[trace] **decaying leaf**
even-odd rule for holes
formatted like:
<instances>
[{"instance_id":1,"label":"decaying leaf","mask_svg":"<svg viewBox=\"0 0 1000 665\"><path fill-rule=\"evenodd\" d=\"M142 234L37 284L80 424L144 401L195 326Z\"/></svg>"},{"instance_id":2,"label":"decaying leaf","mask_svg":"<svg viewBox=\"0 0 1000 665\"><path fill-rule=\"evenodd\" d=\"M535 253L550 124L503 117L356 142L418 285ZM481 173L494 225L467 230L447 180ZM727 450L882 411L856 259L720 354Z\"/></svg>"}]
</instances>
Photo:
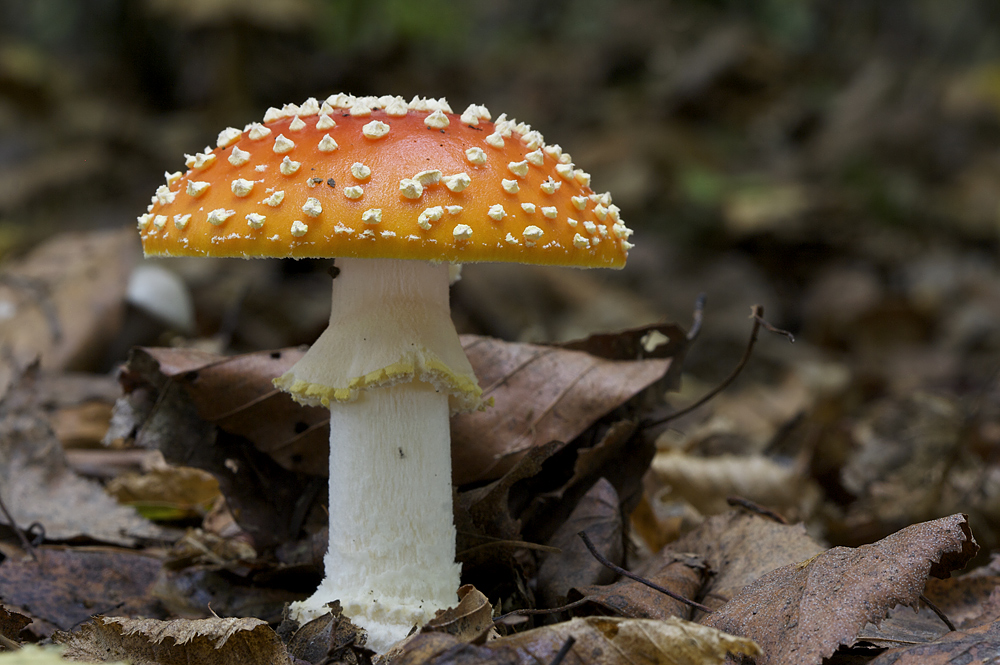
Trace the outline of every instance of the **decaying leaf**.
<instances>
[{"instance_id":1,"label":"decaying leaf","mask_svg":"<svg viewBox=\"0 0 1000 665\"><path fill-rule=\"evenodd\" d=\"M420 629L421 633L435 632L446 633L464 642L482 644L491 634L496 635L493 626L493 609L487 597L471 585L464 585L458 589L459 602L457 606L443 610L439 614Z\"/></svg>"},{"instance_id":2,"label":"decaying leaf","mask_svg":"<svg viewBox=\"0 0 1000 665\"><path fill-rule=\"evenodd\" d=\"M149 595L161 567L160 559L130 550L107 548L44 548L34 550L38 560L7 558L0 566L0 600L35 618L29 629L38 636L48 636L57 629L68 630L97 613L115 613L160 616L163 610Z\"/></svg>"},{"instance_id":3,"label":"decaying leaf","mask_svg":"<svg viewBox=\"0 0 1000 665\"><path fill-rule=\"evenodd\" d=\"M966 630L951 632L932 643L897 648L888 650L872 661L870 665L948 665L960 663L964 665L991 665L997 662L997 654L1000 654L1000 621Z\"/></svg>"},{"instance_id":4,"label":"decaying leaf","mask_svg":"<svg viewBox=\"0 0 1000 665\"><path fill-rule=\"evenodd\" d=\"M276 633L263 621L251 618L216 618L197 620L178 619L169 621L98 616L74 633L59 632L53 637L55 641L66 646L65 657L70 660L96 662L125 659L134 665L163 665L177 663L210 663L221 665L291 665L291 660Z\"/></svg>"},{"instance_id":5,"label":"decaying leaf","mask_svg":"<svg viewBox=\"0 0 1000 665\"><path fill-rule=\"evenodd\" d=\"M297 623L285 616L277 629L278 635L286 640L288 653L295 659L316 665L325 665L329 663L340 663L344 665L366 664L370 663L373 652L364 646L367 639L365 631L354 625L348 617L343 616L339 601L333 601L329 606L329 612L299 627Z\"/></svg>"},{"instance_id":6,"label":"decaying leaf","mask_svg":"<svg viewBox=\"0 0 1000 665\"><path fill-rule=\"evenodd\" d=\"M0 365L0 397L4 394L23 368L38 358L45 369L76 369L93 363L107 349L124 309L124 296L128 276L139 253L139 247L132 229L83 233L64 233L39 246L22 260L8 264L0 277L0 301L6 314L0 321L0 350L4 351Z\"/></svg>"},{"instance_id":7,"label":"decaying leaf","mask_svg":"<svg viewBox=\"0 0 1000 665\"><path fill-rule=\"evenodd\" d=\"M567 594L571 588L596 584L608 584L615 579L616 574L594 558L578 535L580 531L585 531L599 552L613 563L621 566L624 556L623 525L618 495L611 483L602 478L584 495L567 520L547 544L560 549L558 553L548 554L539 569L537 580L537 586L544 607L556 607L566 603Z\"/></svg>"},{"instance_id":8,"label":"decaying leaf","mask_svg":"<svg viewBox=\"0 0 1000 665\"><path fill-rule=\"evenodd\" d=\"M634 665L668 663L672 665L705 665L724 662L727 654L757 656L760 649L749 639L737 637L703 626L675 618L659 621L602 617L576 619L520 633L479 646L464 644L432 634L418 636L408 643L405 651L392 661L394 665L441 665L455 663L489 662L516 665L533 665L550 662L571 637L574 641L564 661L568 663L600 663L604 665Z\"/></svg>"},{"instance_id":9,"label":"decaying leaf","mask_svg":"<svg viewBox=\"0 0 1000 665\"><path fill-rule=\"evenodd\" d=\"M142 515L151 519L171 520L203 516L220 495L218 481L207 472L195 468L166 465L161 462L157 467L150 469L145 473L130 473L117 476L108 483L105 490L121 503L134 506Z\"/></svg>"},{"instance_id":10,"label":"decaying leaf","mask_svg":"<svg viewBox=\"0 0 1000 665\"><path fill-rule=\"evenodd\" d=\"M69 466L59 441L55 436L44 413L38 406L34 390L35 370L29 370L0 405L0 492L15 522L22 528L36 522L42 525L49 540L68 540L81 537L121 545L132 545L141 537L153 538L161 534L159 528L141 517L131 508L119 505L97 483L78 477ZM6 523L6 517L0 513L0 523Z\"/></svg>"},{"instance_id":11,"label":"decaying leaf","mask_svg":"<svg viewBox=\"0 0 1000 665\"><path fill-rule=\"evenodd\" d=\"M1 635L13 641L19 641L21 630L31 623L31 618L20 613L6 608L0 604L0 635Z\"/></svg>"},{"instance_id":12,"label":"decaying leaf","mask_svg":"<svg viewBox=\"0 0 1000 665\"><path fill-rule=\"evenodd\" d=\"M861 629L869 622L879 622L890 608L898 604L913 605L922 591L928 574L943 578L964 566L978 550L965 515L952 516L908 527L876 543L856 548L836 547L804 562L779 568L750 584L725 605L704 619L702 623L733 634L752 637L765 651L758 664L809 665L830 656L839 646L853 643Z\"/></svg>"},{"instance_id":13,"label":"decaying leaf","mask_svg":"<svg viewBox=\"0 0 1000 665\"><path fill-rule=\"evenodd\" d=\"M322 478L288 471L241 436L225 431L202 419L187 387L200 381L200 367L212 364L214 355L190 351L174 354L164 352L159 360L146 349L137 349L132 354L122 380L127 394L117 403L109 438L134 438L138 446L160 450L169 462L203 469L216 477L237 522L254 538L254 545L260 550L295 538L301 527L312 500L325 484Z\"/></svg>"},{"instance_id":14,"label":"decaying leaf","mask_svg":"<svg viewBox=\"0 0 1000 665\"><path fill-rule=\"evenodd\" d=\"M712 517L695 530L668 546L667 551L680 555L693 554L703 560L711 573L707 583L700 593L700 602L713 609L720 607L746 586L768 572L785 565L802 561L822 551L822 547L807 535L803 525L784 525L758 515L737 511L731 511L725 514Z\"/></svg>"},{"instance_id":15,"label":"decaying leaf","mask_svg":"<svg viewBox=\"0 0 1000 665\"><path fill-rule=\"evenodd\" d=\"M646 387L664 377L672 364L669 358L622 361L607 360L584 352L527 344L515 344L482 337L462 336L463 345L477 375L485 399L493 398L494 406L483 411L456 416L452 422L454 482L458 485L499 478L530 449L553 440L570 441L588 428L596 420L627 401Z\"/></svg>"}]
</instances>

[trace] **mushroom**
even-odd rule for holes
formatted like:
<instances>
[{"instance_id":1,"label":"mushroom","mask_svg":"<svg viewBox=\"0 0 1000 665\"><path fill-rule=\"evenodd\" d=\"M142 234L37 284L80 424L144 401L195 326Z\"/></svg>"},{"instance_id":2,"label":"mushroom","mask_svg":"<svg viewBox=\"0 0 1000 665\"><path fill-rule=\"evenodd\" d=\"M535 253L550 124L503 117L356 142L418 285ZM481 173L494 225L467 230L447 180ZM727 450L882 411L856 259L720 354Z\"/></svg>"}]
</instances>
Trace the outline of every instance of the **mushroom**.
<instances>
[{"instance_id":1,"label":"mushroom","mask_svg":"<svg viewBox=\"0 0 1000 665\"><path fill-rule=\"evenodd\" d=\"M461 115L453 113L445 100L339 95L268 110L262 122L220 132L216 148L188 156L186 172L169 173L138 222L146 256L279 257L338 257L329 327L297 363L273 383L303 404L330 408L330 527L324 579L312 598L292 605L293 616L304 622L326 612L328 602L339 600L345 614L367 631L370 646L380 653L457 600L460 566L456 564L450 462L449 414L482 408L481 392L448 313L449 263L500 261L585 267L623 267L631 236L609 194L594 194L587 173L575 167L569 155L524 124L502 116L493 121L484 106L471 105Z\"/></svg>"}]
</instances>

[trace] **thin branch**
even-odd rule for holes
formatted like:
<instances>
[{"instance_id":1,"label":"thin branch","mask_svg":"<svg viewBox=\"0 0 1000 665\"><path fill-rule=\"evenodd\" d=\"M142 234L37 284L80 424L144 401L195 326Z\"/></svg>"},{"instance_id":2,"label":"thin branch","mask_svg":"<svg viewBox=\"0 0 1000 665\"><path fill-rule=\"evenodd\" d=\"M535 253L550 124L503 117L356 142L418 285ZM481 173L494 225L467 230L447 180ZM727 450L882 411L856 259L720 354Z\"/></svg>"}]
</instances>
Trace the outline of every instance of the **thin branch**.
<instances>
[{"instance_id":1,"label":"thin branch","mask_svg":"<svg viewBox=\"0 0 1000 665\"><path fill-rule=\"evenodd\" d=\"M726 500L728 505L742 507L752 512L769 518L782 525L787 525L788 521L784 516L774 511L743 497L737 496L729 496Z\"/></svg>"},{"instance_id":2,"label":"thin branch","mask_svg":"<svg viewBox=\"0 0 1000 665\"><path fill-rule=\"evenodd\" d=\"M707 295L701 292L696 299L695 306L692 317L692 325L687 335L688 341L694 341L698 336L702 327L704 311L707 299Z\"/></svg>"},{"instance_id":3,"label":"thin branch","mask_svg":"<svg viewBox=\"0 0 1000 665\"><path fill-rule=\"evenodd\" d=\"M927 605L929 609L931 609L952 632L956 631L957 629L955 625L951 621L944 612L928 599L924 594L920 594L919 599Z\"/></svg>"},{"instance_id":4,"label":"thin branch","mask_svg":"<svg viewBox=\"0 0 1000 665\"><path fill-rule=\"evenodd\" d=\"M22 546L35 562L38 562L38 558L35 552L35 548L20 529L3 501L2 494L0 494L0 508L9 524L17 536Z\"/></svg>"},{"instance_id":5,"label":"thin branch","mask_svg":"<svg viewBox=\"0 0 1000 665\"><path fill-rule=\"evenodd\" d=\"M575 643L575 639L572 635L568 637L563 645L550 662L549 665L560 665L572 647Z\"/></svg>"},{"instance_id":6,"label":"thin branch","mask_svg":"<svg viewBox=\"0 0 1000 665\"><path fill-rule=\"evenodd\" d=\"M494 626L511 616L534 615L540 615L553 614L573 609L590 602L590 598L582 598L578 600L556 608L538 609L517 609L499 616L492 621Z\"/></svg>"},{"instance_id":7,"label":"thin branch","mask_svg":"<svg viewBox=\"0 0 1000 665\"><path fill-rule=\"evenodd\" d=\"M795 338L790 332L779 329L766 322L763 318L763 308L759 305L753 305L751 316L754 322L749 341L742 357L737 365L727 377L717 386L692 404L662 418L642 423L642 428L646 429L663 424L693 411L702 406L728 387L739 375L748 362L758 338L759 332L762 327L769 332L786 336L793 343Z\"/></svg>"},{"instance_id":8,"label":"thin branch","mask_svg":"<svg viewBox=\"0 0 1000 665\"><path fill-rule=\"evenodd\" d=\"M585 545L592 555L603 565L623 576L630 578L664 594L684 604L707 613L713 613L712 609L695 601L686 598L670 590L642 577L630 572L608 560L596 550L596 548L584 530L578 533Z\"/></svg>"}]
</instances>

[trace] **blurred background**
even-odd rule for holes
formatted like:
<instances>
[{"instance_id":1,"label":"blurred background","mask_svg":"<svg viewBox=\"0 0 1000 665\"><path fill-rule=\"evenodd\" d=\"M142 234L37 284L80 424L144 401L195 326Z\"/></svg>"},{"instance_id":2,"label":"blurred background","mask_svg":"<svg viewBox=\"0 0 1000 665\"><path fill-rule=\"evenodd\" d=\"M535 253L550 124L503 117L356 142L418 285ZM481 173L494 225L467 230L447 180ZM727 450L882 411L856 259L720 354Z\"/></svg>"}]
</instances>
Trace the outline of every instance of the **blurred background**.
<instances>
[{"instance_id":1,"label":"blurred background","mask_svg":"<svg viewBox=\"0 0 1000 665\"><path fill-rule=\"evenodd\" d=\"M628 266L618 273L496 265L467 266L452 298L458 330L532 342L559 341L663 320L689 326L698 293L708 296L701 336L688 355L681 392L667 398L680 405L718 383L738 361L749 332L749 307L761 303L769 321L796 334L796 344L765 336L735 390L659 438L661 449L695 455L764 455L797 470L793 494L770 499L795 515L817 517L835 542L854 542L936 513L977 510L977 536L1000 524L1000 411L996 375L1000 346L1000 5L993 0L546 0L87 0L0 0L0 257L8 263L20 260L45 241L71 231L132 228L165 172L180 169L184 155L213 144L219 129L261 119L266 108L335 93L446 97L456 110L476 102L529 123L591 172L596 190L609 190L636 235ZM76 368L109 372L133 344L196 344L226 353L310 343L327 324L329 262L172 260L151 263L170 272L176 308L159 313L133 293L129 320ZM138 234L118 251L129 270L140 263ZM661 519L687 514L665 499Z\"/></svg>"}]
</instances>

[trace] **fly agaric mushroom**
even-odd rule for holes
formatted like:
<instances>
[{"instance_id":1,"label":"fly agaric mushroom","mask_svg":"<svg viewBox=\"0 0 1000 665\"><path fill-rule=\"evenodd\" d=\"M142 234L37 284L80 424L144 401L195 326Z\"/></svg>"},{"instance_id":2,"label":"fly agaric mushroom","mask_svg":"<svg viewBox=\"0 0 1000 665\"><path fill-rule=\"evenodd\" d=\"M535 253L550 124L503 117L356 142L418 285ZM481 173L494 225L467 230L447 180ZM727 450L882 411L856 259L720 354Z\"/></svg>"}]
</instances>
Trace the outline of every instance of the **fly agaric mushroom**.
<instances>
[{"instance_id":1,"label":"fly agaric mushroom","mask_svg":"<svg viewBox=\"0 0 1000 665\"><path fill-rule=\"evenodd\" d=\"M456 564L451 485L449 414L481 408L481 391L449 316L447 263L497 261L587 267L623 267L631 236L609 194L591 191L589 178L558 145L546 145L540 133L503 115L493 121L484 106L471 105L458 116L444 100L338 95L268 110L262 122L220 132L216 148L187 157L187 172L167 173L146 214L138 218L146 256L338 257L329 327L297 363L274 383L300 403L330 408L330 544L325 560L326 577L312 598L293 605L293 615L302 622L327 612L326 603L339 599L344 612L367 631L370 646L380 652L457 600L460 566Z\"/></svg>"}]
</instances>

